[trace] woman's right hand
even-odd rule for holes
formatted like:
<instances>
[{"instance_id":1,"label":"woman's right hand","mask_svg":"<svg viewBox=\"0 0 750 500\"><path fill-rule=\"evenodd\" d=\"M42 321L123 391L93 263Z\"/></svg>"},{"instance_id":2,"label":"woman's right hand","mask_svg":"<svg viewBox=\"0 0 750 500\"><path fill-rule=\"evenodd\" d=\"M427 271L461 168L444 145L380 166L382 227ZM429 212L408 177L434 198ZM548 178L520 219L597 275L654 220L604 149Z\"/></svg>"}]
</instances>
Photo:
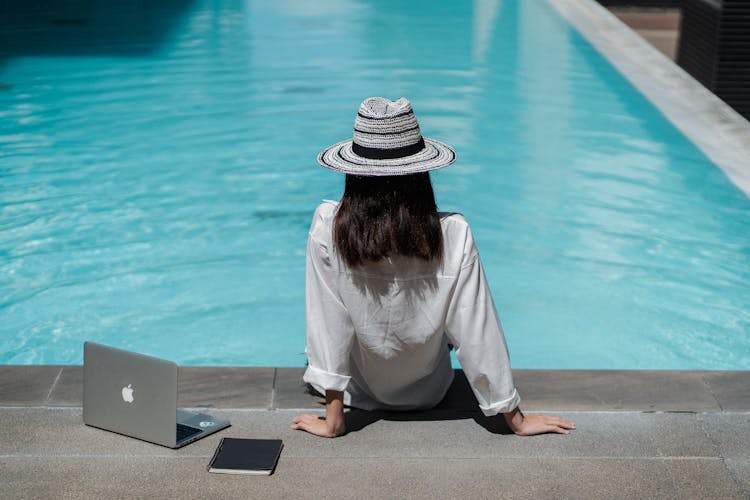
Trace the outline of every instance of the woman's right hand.
<instances>
[{"instance_id":1,"label":"woman's right hand","mask_svg":"<svg viewBox=\"0 0 750 500\"><path fill-rule=\"evenodd\" d=\"M518 407L510 412L504 414L505 419L512 432L518 435L527 436L549 433L568 434L577 427L574 422L556 416L540 414L534 414L524 415L522 411Z\"/></svg>"}]
</instances>

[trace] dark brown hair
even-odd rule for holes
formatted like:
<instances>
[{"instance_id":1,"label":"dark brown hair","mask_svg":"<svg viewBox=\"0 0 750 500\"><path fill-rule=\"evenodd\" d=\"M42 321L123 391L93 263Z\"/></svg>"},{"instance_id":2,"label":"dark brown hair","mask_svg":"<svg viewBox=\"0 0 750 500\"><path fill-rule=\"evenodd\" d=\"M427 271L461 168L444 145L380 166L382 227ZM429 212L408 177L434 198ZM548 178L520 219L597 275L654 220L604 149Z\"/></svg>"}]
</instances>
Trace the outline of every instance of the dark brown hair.
<instances>
[{"instance_id":1,"label":"dark brown hair","mask_svg":"<svg viewBox=\"0 0 750 500\"><path fill-rule=\"evenodd\" d=\"M369 177L346 174L345 191L334 219L333 232L334 245L350 268L368 262L376 262L386 257L397 255L416 257L426 260L436 259L441 261L443 253L442 231L429 174L425 172L410 175Z\"/></svg>"}]
</instances>

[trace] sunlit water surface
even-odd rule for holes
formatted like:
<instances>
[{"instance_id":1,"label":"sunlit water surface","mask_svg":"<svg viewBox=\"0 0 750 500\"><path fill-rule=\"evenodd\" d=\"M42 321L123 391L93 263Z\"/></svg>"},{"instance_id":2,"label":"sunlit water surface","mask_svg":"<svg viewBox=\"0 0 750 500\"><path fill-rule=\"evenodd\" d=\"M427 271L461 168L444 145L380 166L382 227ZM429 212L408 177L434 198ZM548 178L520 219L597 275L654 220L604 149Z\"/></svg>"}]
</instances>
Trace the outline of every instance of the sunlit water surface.
<instances>
[{"instance_id":1,"label":"sunlit water surface","mask_svg":"<svg viewBox=\"0 0 750 500\"><path fill-rule=\"evenodd\" d=\"M410 97L426 135L451 143L459 151L456 165L433 175L440 208L463 212L472 225L504 326L516 368L750 369L750 201L615 70L541 0L489 0L441 2L331 1L174 1L166 2L60 2L51 13L18 6L0 20L0 363L82 363L82 341L89 339L167 358L189 365L304 366L304 248L311 214L321 198L339 198L343 177L315 166L317 150L350 136L356 107L365 96Z\"/></svg>"}]
</instances>

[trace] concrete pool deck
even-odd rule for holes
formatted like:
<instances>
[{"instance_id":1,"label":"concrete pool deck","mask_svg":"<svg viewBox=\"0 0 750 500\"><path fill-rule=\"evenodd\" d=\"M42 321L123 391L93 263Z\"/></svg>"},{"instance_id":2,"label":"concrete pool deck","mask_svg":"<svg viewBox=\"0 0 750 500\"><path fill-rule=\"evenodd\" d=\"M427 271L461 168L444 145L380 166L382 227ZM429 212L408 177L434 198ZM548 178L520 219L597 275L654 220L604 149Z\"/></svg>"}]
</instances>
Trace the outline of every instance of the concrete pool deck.
<instances>
[{"instance_id":1,"label":"concrete pool deck","mask_svg":"<svg viewBox=\"0 0 750 500\"><path fill-rule=\"evenodd\" d=\"M80 366L0 366L0 483L6 498L68 497L247 498L452 498L749 498L750 488L750 372L514 370L524 410L553 412L573 419L579 428L569 436L549 435L524 438L510 435L500 422L482 417L461 372L444 402L433 411L410 413L370 413L353 411L348 414L350 433L332 441L288 429L293 416L301 411L321 411L321 399L306 394L301 379L303 369L195 367L180 367L180 404L232 420L230 428L176 451L85 426L81 414L82 370ZM275 474L269 477L208 474L205 467L221 436L283 438L285 445Z\"/></svg>"}]
</instances>

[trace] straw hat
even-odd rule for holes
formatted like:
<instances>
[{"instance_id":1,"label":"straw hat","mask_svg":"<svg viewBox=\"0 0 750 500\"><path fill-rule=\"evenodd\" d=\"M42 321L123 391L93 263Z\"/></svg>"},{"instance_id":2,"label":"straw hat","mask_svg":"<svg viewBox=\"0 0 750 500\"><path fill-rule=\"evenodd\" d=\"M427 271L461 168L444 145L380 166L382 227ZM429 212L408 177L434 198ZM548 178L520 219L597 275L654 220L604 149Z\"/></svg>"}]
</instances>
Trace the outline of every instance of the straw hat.
<instances>
[{"instance_id":1,"label":"straw hat","mask_svg":"<svg viewBox=\"0 0 750 500\"><path fill-rule=\"evenodd\" d=\"M455 160L456 154L450 146L438 141L422 137L418 123L409 101L403 97L394 102L381 97L372 97L363 101L355 118L353 139L340 142L322 151L317 158L319 164L326 168L343 173L365 176L404 175L437 169L448 166Z\"/></svg>"}]
</instances>

